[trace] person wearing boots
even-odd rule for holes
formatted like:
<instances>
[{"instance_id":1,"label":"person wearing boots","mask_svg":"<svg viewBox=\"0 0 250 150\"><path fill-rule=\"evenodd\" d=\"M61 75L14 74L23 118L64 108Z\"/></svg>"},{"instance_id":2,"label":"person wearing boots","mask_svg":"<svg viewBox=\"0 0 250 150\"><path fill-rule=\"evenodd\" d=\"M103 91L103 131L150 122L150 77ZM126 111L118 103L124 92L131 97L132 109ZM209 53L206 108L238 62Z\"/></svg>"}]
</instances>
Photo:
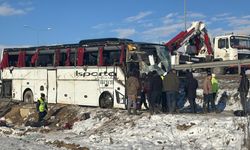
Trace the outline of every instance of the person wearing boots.
<instances>
[{"instance_id":1,"label":"person wearing boots","mask_svg":"<svg viewBox=\"0 0 250 150\"><path fill-rule=\"evenodd\" d=\"M128 105L127 104L128 112L129 116L131 113L131 105L132 107L134 116L135 115L137 115L137 105L136 101L138 93L139 89L140 91L140 86L139 81L136 74L136 71L132 71L130 74L128 79L127 80L126 89L127 89Z\"/></svg>"}]
</instances>

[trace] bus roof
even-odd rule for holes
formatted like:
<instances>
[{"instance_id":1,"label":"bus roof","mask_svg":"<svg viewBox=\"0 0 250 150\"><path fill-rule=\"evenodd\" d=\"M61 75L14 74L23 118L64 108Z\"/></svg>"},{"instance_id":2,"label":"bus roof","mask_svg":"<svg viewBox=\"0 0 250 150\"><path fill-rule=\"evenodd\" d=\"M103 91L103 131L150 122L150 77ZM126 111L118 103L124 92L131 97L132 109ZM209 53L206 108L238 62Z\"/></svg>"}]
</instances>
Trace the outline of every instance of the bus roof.
<instances>
[{"instance_id":1,"label":"bus roof","mask_svg":"<svg viewBox=\"0 0 250 150\"><path fill-rule=\"evenodd\" d=\"M54 49L60 49L65 48L63 49L68 48L75 48L79 47L79 44L63 44L59 45L56 45L44 46L28 47L12 48L5 48L4 51L13 51L13 52L21 50L29 51L33 51L38 49L42 50L47 49L45 50Z\"/></svg>"},{"instance_id":2,"label":"bus roof","mask_svg":"<svg viewBox=\"0 0 250 150\"><path fill-rule=\"evenodd\" d=\"M146 46L154 46L152 45L159 46L164 46L164 44L151 43L145 42L135 42L135 44Z\"/></svg>"},{"instance_id":3,"label":"bus roof","mask_svg":"<svg viewBox=\"0 0 250 150\"><path fill-rule=\"evenodd\" d=\"M16 52L21 50L30 51L34 51L38 49L40 50L61 49L73 48L84 47L90 47L107 46L115 46L123 44L131 44L129 43L136 44L142 46L147 46L160 45L165 46L161 44L142 42L132 42L134 41L130 39L114 38L101 38L99 39L91 39L81 40L78 45L78 43L70 44L61 44L57 45L41 46L28 47L10 48L5 48L4 51L12 52Z\"/></svg>"},{"instance_id":4,"label":"bus roof","mask_svg":"<svg viewBox=\"0 0 250 150\"><path fill-rule=\"evenodd\" d=\"M131 43L134 41L130 39L114 38L101 38L99 39L92 39L82 40L79 42L80 46L100 46L115 45L120 45L126 43Z\"/></svg>"}]
</instances>

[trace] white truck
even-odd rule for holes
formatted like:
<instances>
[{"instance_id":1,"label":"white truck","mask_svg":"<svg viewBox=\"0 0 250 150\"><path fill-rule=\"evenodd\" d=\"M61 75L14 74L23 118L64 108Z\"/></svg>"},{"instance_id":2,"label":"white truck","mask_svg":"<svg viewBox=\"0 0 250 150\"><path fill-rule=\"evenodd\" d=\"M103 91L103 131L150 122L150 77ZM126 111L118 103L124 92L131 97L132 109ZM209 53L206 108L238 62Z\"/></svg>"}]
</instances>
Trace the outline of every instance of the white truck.
<instances>
[{"instance_id":1,"label":"white truck","mask_svg":"<svg viewBox=\"0 0 250 150\"><path fill-rule=\"evenodd\" d=\"M171 52L171 59L172 65L184 64L189 63L196 63L216 61L241 60L239 59L250 59L250 36L246 35L236 35L232 33L227 35L217 36L213 38L213 42L211 44L207 31L203 22L193 22L190 28L185 31L181 32L172 39L165 44ZM218 67L213 69L213 71L219 74L223 74L228 71L235 72L238 68L235 66L231 66L227 67ZM246 67L248 66L243 66Z\"/></svg>"}]
</instances>

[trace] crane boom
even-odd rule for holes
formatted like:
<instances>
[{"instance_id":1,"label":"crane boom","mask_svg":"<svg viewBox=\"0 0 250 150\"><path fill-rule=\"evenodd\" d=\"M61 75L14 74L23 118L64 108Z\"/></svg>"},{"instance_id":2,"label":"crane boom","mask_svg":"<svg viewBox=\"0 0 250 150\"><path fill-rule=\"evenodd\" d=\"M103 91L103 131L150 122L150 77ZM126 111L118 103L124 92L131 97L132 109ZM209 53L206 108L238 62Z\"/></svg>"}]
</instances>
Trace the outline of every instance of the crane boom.
<instances>
[{"instance_id":1,"label":"crane boom","mask_svg":"<svg viewBox=\"0 0 250 150\"><path fill-rule=\"evenodd\" d=\"M182 47L184 47L184 52L182 52L182 54L189 55L194 55L198 57L205 57L208 55L212 55L213 52L209 37L207 31L203 22L199 21L200 22L193 22L191 26L186 31L182 31L169 41L165 44L165 45L173 55L174 52L178 52L178 50Z\"/></svg>"}]
</instances>

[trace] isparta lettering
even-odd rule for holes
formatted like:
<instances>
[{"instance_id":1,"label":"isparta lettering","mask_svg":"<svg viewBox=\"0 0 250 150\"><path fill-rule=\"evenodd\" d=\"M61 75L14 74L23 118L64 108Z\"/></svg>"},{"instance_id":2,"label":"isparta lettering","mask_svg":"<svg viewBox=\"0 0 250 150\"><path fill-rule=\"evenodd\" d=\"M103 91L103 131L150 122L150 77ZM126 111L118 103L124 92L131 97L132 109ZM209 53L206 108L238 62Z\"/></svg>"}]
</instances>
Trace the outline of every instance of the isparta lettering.
<instances>
[{"instance_id":1,"label":"isparta lettering","mask_svg":"<svg viewBox=\"0 0 250 150\"><path fill-rule=\"evenodd\" d=\"M75 75L77 76L75 77L80 77L95 76L112 76L110 77L116 76L116 73L114 72L98 72L100 73L96 72L82 72L76 71Z\"/></svg>"}]
</instances>

